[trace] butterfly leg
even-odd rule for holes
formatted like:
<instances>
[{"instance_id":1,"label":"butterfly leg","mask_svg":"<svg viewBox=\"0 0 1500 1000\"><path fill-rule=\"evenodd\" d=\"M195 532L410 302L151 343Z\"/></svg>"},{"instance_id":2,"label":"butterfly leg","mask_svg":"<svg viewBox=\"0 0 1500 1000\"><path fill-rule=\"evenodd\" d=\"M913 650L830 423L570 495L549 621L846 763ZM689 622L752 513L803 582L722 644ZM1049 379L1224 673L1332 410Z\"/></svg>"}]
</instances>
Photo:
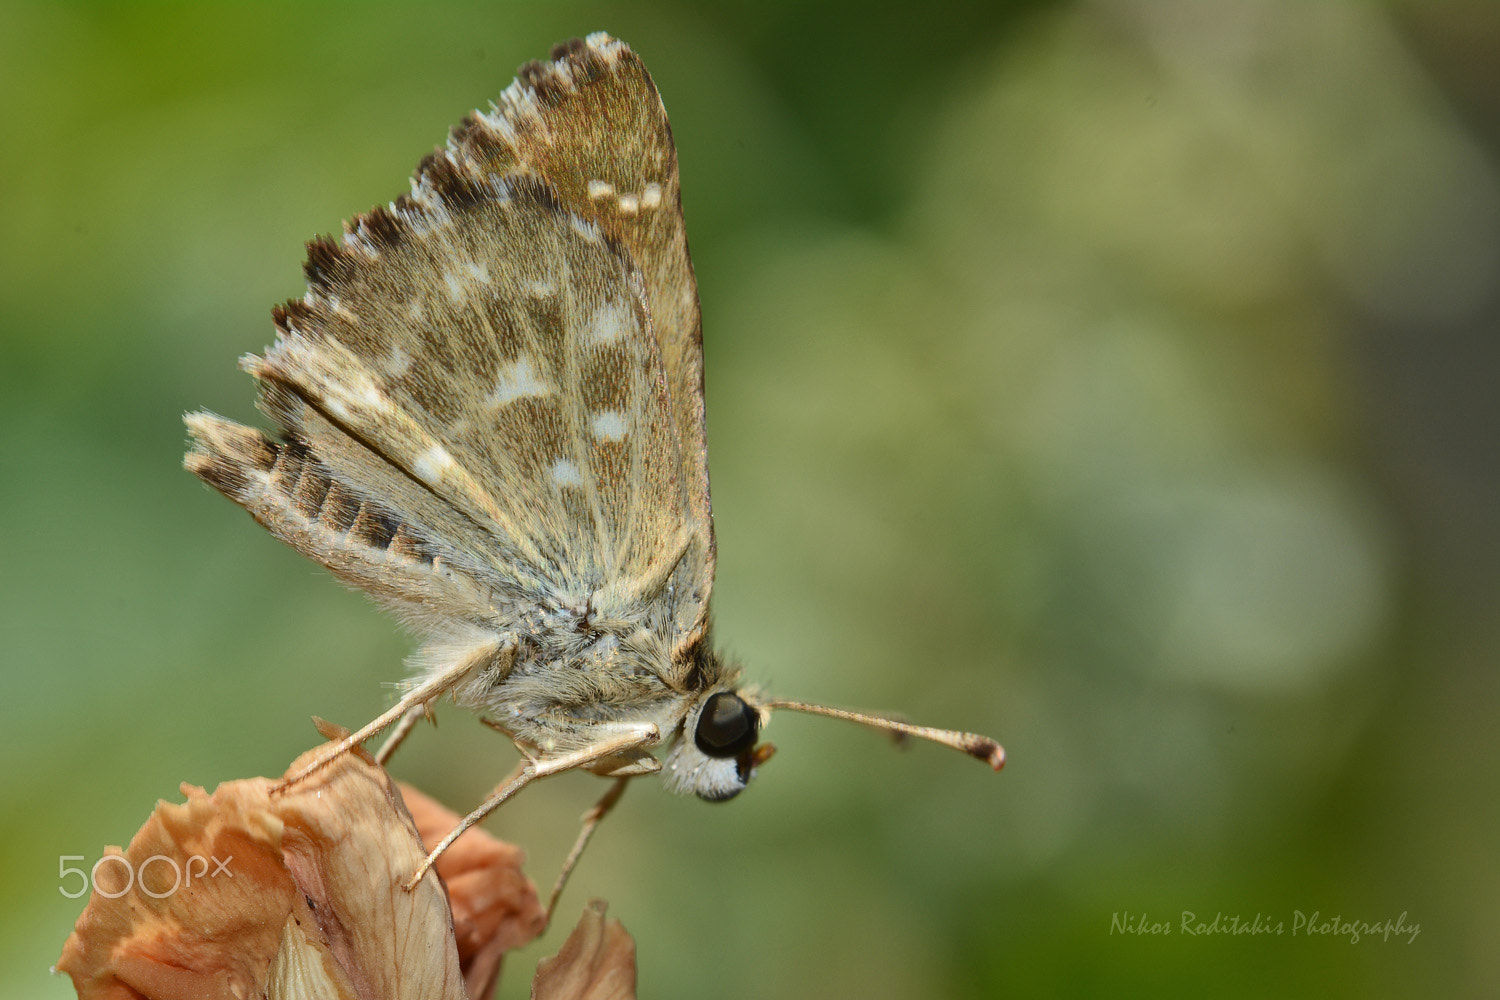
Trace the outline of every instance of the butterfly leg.
<instances>
[{"instance_id":1,"label":"butterfly leg","mask_svg":"<svg viewBox=\"0 0 1500 1000\"><path fill-rule=\"evenodd\" d=\"M271 787L271 794L278 794L322 768L400 719L413 709L424 706L453 688L474 671L494 661L497 657L506 653L514 654L515 643L506 635L484 643L458 658L447 668L431 677L413 689L391 708L358 731L341 740L296 773L283 779Z\"/></svg>"},{"instance_id":2,"label":"butterfly leg","mask_svg":"<svg viewBox=\"0 0 1500 1000\"><path fill-rule=\"evenodd\" d=\"M430 715L431 702L414 705L406 711L375 755L376 765L384 766L418 723Z\"/></svg>"},{"instance_id":3,"label":"butterfly leg","mask_svg":"<svg viewBox=\"0 0 1500 1000\"><path fill-rule=\"evenodd\" d=\"M598 825L620 800L630 780L629 776L616 779L606 793L582 817L583 825L575 842L564 863L550 894L545 911L544 931L552 916L559 898L571 874Z\"/></svg>"},{"instance_id":4,"label":"butterfly leg","mask_svg":"<svg viewBox=\"0 0 1500 1000\"><path fill-rule=\"evenodd\" d=\"M648 748L661 743L660 731L654 723L633 723L606 727L612 734L593 744L560 756L527 761L516 775L495 789L483 803L459 822L418 867L404 887L409 891L421 880L436 861L464 832L481 821L502 804L533 781L635 750Z\"/></svg>"}]
</instances>

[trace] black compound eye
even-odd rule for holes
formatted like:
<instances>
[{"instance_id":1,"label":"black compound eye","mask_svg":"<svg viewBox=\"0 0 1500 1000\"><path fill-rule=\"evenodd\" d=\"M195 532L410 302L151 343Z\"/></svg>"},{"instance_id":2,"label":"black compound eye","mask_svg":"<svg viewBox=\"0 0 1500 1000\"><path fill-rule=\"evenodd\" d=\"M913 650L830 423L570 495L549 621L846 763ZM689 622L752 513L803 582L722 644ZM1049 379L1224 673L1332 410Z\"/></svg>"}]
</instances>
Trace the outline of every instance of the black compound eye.
<instances>
[{"instance_id":1,"label":"black compound eye","mask_svg":"<svg viewBox=\"0 0 1500 1000\"><path fill-rule=\"evenodd\" d=\"M755 744L758 732L758 717L756 712L737 695L729 692L720 692L711 696L705 703L699 717L695 735L695 744L705 755L716 758L734 757Z\"/></svg>"}]
</instances>

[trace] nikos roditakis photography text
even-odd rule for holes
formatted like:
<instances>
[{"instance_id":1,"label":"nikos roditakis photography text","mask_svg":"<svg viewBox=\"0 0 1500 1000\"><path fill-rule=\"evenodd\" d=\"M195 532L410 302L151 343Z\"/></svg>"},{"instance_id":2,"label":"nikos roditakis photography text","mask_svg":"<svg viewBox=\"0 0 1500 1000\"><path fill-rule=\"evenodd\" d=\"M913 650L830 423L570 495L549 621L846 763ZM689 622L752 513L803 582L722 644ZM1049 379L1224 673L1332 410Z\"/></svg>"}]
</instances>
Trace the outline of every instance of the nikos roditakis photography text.
<instances>
[{"instance_id":1,"label":"nikos roditakis photography text","mask_svg":"<svg viewBox=\"0 0 1500 1000\"><path fill-rule=\"evenodd\" d=\"M1166 936L1189 938L1225 936L1318 938L1347 941L1352 944L1371 941L1413 943L1422 930L1406 910L1394 917L1374 919L1352 918L1315 909L1310 911L1294 909L1288 914L1268 914L1259 912L1249 915L1217 911L1212 915L1184 909L1175 916L1153 914L1146 911L1116 911L1111 914L1109 932L1111 936L1161 937Z\"/></svg>"}]
</instances>

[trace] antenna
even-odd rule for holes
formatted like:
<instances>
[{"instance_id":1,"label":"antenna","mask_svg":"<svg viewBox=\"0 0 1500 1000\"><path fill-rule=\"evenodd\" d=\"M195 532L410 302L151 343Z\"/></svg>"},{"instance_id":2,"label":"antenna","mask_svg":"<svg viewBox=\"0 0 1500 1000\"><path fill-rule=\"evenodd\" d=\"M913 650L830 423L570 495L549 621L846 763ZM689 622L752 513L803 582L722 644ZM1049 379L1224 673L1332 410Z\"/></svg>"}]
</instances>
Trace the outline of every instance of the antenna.
<instances>
[{"instance_id":1,"label":"antenna","mask_svg":"<svg viewBox=\"0 0 1500 1000\"><path fill-rule=\"evenodd\" d=\"M1001 770L1005 762L1005 752L1002 746L993 739L978 734L915 725L879 716L826 706L785 699L772 699L760 704L766 710L785 709L846 720L900 735L919 738L953 748L987 763L996 771Z\"/></svg>"}]
</instances>

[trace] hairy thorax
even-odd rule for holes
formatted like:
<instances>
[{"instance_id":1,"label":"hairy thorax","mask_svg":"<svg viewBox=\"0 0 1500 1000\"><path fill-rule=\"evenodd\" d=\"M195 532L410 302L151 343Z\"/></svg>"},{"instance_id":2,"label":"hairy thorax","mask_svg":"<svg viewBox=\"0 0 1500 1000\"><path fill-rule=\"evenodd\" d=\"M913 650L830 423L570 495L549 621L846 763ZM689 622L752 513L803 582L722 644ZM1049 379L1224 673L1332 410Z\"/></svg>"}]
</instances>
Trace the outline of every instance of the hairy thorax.
<instances>
[{"instance_id":1,"label":"hairy thorax","mask_svg":"<svg viewBox=\"0 0 1500 1000\"><path fill-rule=\"evenodd\" d=\"M666 739L671 737L695 692L683 682L699 683L702 672L691 663L673 663L671 643L649 622L605 615L586 604L575 607L533 608L511 620L506 631L514 643L496 664L457 692L458 700L507 732L520 746L547 758L596 743L613 725L653 721Z\"/></svg>"}]
</instances>

